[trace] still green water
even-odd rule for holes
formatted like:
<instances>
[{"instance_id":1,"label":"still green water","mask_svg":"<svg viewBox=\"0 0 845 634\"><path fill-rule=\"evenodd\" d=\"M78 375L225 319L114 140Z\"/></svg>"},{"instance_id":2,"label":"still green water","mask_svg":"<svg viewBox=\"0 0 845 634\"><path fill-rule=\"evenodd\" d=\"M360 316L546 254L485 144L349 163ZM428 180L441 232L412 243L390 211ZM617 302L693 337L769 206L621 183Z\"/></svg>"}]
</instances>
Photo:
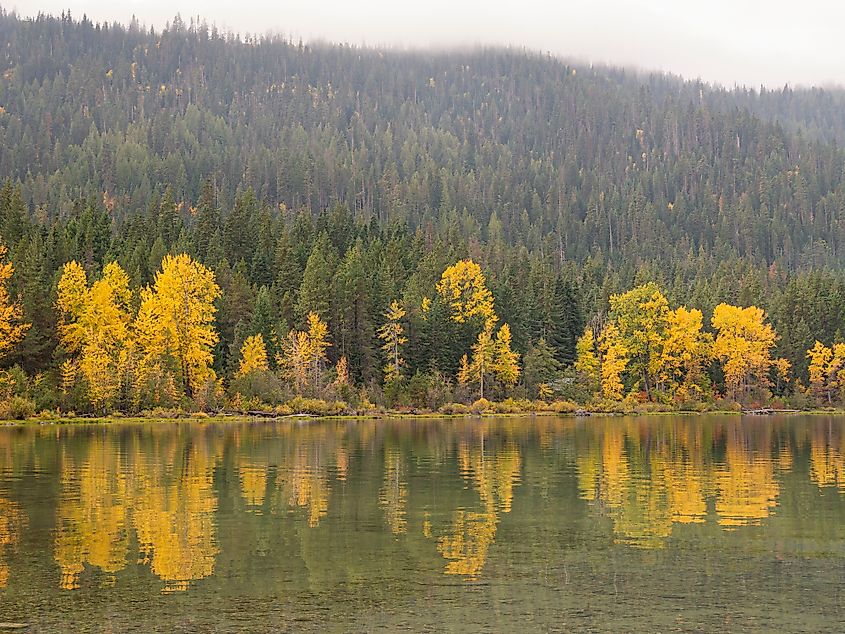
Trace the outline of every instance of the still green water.
<instances>
[{"instance_id":1,"label":"still green water","mask_svg":"<svg viewBox=\"0 0 845 634\"><path fill-rule=\"evenodd\" d=\"M29 631L161 632L272 631L607 631L741 631L840 632L845 630L845 417L742 418L724 417L542 418L193 424L165 422L90 426L29 426L0 428L0 621L29 622Z\"/></svg>"}]
</instances>

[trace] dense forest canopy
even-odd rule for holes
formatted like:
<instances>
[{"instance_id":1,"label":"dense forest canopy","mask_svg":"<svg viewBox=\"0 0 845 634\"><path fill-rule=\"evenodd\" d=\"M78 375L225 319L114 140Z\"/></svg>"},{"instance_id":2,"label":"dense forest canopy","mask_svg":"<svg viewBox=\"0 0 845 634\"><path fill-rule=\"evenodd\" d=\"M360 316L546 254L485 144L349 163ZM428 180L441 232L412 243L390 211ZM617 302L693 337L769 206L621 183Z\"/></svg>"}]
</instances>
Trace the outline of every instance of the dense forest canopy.
<instances>
[{"instance_id":1,"label":"dense forest canopy","mask_svg":"<svg viewBox=\"0 0 845 634\"><path fill-rule=\"evenodd\" d=\"M328 361L346 358L352 382L381 384L383 363L378 332L394 299L408 312L407 376L436 369L454 375L476 334L422 326L421 302L431 296L443 270L468 256L482 265L500 317L523 355L543 339L563 368L574 363L576 341L587 323L603 327L613 294L654 281L674 305L689 305L709 316L720 303L763 306L779 336L776 353L807 383L807 351L817 339L832 346L845 330L845 155L839 145L845 136L845 93L834 90L729 90L670 76L572 64L540 53L495 49L436 52L401 52L331 44L305 45L278 37L241 37L178 17L163 30L95 23L67 15L26 19L5 12L0 15L0 178L0 231L15 271L9 286L31 327L2 363L57 382L68 351L61 346L56 291L64 264L75 259L95 281L109 262L118 261L135 290L152 283L165 255L187 253L214 271L222 293L216 301L214 365L220 377L236 375L242 343L261 333L272 361L288 330L305 329L310 312L326 320L332 340ZM457 334L465 345L448 349Z\"/></svg>"}]
</instances>

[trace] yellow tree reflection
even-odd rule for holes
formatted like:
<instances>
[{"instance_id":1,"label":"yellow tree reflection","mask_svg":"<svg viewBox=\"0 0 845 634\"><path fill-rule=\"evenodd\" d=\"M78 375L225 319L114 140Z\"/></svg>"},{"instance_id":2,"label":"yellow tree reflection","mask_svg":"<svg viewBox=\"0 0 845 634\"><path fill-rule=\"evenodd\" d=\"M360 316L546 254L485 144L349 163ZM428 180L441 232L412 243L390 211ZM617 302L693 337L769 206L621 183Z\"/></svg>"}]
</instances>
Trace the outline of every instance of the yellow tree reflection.
<instances>
[{"instance_id":1,"label":"yellow tree reflection","mask_svg":"<svg viewBox=\"0 0 845 634\"><path fill-rule=\"evenodd\" d=\"M726 527L734 527L760 524L761 520L767 518L776 505L779 492L779 487L774 475L774 463L768 456L752 451L749 445L751 441L742 435L739 425L733 425L728 430L726 441L726 451L724 463L717 468L716 473L717 488L716 509L719 525ZM766 448L771 447L771 439L767 436L758 440L758 446Z\"/></svg>"},{"instance_id":2,"label":"yellow tree reflection","mask_svg":"<svg viewBox=\"0 0 845 634\"><path fill-rule=\"evenodd\" d=\"M826 425L816 425L810 438L810 478L819 487L836 487L841 491L845 491L845 443L845 434L837 433L838 438L834 437L833 428Z\"/></svg>"},{"instance_id":3,"label":"yellow tree reflection","mask_svg":"<svg viewBox=\"0 0 845 634\"><path fill-rule=\"evenodd\" d=\"M445 569L446 574L460 575L469 580L474 580L479 576L486 562L489 548L495 539L500 513L510 512L512 506L513 488L520 478L521 460L517 445L512 442L497 452L486 451L484 433L482 428L480 441L471 446L465 442L460 443L458 451L458 462L463 474L472 480L481 500L481 511L468 511L462 508L455 511L448 533L438 540L438 550L447 561Z\"/></svg>"},{"instance_id":4,"label":"yellow tree reflection","mask_svg":"<svg viewBox=\"0 0 845 634\"><path fill-rule=\"evenodd\" d=\"M8 559L9 554L17 545L26 523L23 512L17 504L0 496L0 588L4 588L8 585L10 574Z\"/></svg>"},{"instance_id":5,"label":"yellow tree reflection","mask_svg":"<svg viewBox=\"0 0 845 634\"><path fill-rule=\"evenodd\" d=\"M127 480L122 467L120 454L112 444L99 437L91 440L83 465L77 469L67 457L63 460L61 483L62 491L57 510L54 556L61 569L60 588L75 589L79 587L78 578L86 564L96 567L106 574L106 583L114 583L115 573L126 567L128 550L128 497Z\"/></svg>"},{"instance_id":6,"label":"yellow tree reflection","mask_svg":"<svg viewBox=\"0 0 845 634\"><path fill-rule=\"evenodd\" d=\"M393 534L401 534L406 532L407 528L406 512L407 492L407 485L404 478L404 466L401 452L393 447L385 447L385 454L384 480L379 495L379 503L384 511L387 524Z\"/></svg>"},{"instance_id":7,"label":"yellow tree reflection","mask_svg":"<svg viewBox=\"0 0 845 634\"><path fill-rule=\"evenodd\" d=\"M214 456L210 454L202 438L194 440L187 451L183 461L177 461L172 452L167 456L149 458L138 456L136 507L136 528L141 551L141 561L149 565L153 573L166 583L164 592L182 591L188 588L191 581L211 576L218 552L214 515L217 505L212 479ZM175 464L181 466L180 473L168 473L163 464Z\"/></svg>"}]
</instances>

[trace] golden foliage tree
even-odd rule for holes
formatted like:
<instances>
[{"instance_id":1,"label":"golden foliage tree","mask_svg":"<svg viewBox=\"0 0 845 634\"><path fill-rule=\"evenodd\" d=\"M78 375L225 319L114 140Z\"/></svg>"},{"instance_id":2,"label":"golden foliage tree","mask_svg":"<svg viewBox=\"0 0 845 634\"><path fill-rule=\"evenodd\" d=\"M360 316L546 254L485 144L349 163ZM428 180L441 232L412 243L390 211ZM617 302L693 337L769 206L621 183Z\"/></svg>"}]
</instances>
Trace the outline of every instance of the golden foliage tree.
<instances>
[{"instance_id":1,"label":"golden foliage tree","mask_svg":"<svg viewBox=\"0 0 845 634\"><path fill-rule=\"evenodd\" d=\"M508 386L512 386L517 382L520 372L518 363L520 355L512 350L512 337L509 325L505 323L500 328L496 335L496 339L494 351L494 363L493 370L497 378L504 384Z\"/></svg>"},{"instance_id":2,"label":"golden foliage tree","mask_svg":"<svg viewBox=\"0 0 845 634\"><path fill-rule=\"evenodd\" d=\"M288 379L292 381L296 390L301 393L307 387L310 364L308 332L291 330L281 342L281 351L278 357L277 362L283 373Z\"/></svg>"},{"instance_id":3,"label":"golden foliage tree","mask_svg":"<svg viewBox=\"0 0 845 634\"><path fill-rule=\"evenodd\" d=\"M479 384L480 394L480 398L484 398L485 375L491 371L494 362L495 344L489 328L484 328L479 334L476 342L472 347L472 355L471 360L465 371L462 363L461 374L464 374L463 378L465 383L473 382Z\"/></svg>"},{"instance_id":4,"label":"golden foliage tree","mask_svg":"<svg viewBox=\"0 0 845 634\"><path fill-rule=\"evenodd\" d=\"M309 357L313 370L315 388L319 386L320 372L320 366L325 361L327 348L331 346L328 335L328 327L318 314L311 312L307 318L308 327Z\"/></svg>"},{"instance_id":5,"label":"golden foliage tree","mask_svg":"<svg viewBox=\"0 0 845 634\"><path fill-rule=\"evenodd\" d=\"M213 360L211 349L219 338L213 324L216 311L214 303L221 293L213 272L186 254L165 256L152 286L141 291L141 304L135 326L142 355L142 366L147 370L165 365L175 368L179 385L186 396L190 397L217 378L211 367Z\"/></svg>"},{"instance_id":6,"label":"golden foliage tree","mask_svg":"<svg viewBox=\"0 0 845 634\"><path fill-rule=\"evenodd\" d=\"M704 367L712 357L713 337L703 330L703 316L702 311L681 306L667 315L668 326L661 353L659 378L672 389L679 388L684 396L701 395L700 382L703 376Z\"/></svg>"},{"instance_id":7,"label":"golden foliage tree","mask_svg":"<svg viewBox=\"0 0 845 634\"><path fill-rule=\"evenodd\" d=\"M663 347L666 339L670 312L667 300L656 285L651 282L619 295L612 295L610 299L611 319L616 329L614 336L619 338L629 360L628 368L632 374L639 377L647 396L651 399L656 377L660 369Z\"/></svg>"},{"instance_id":8,"label":"golden foliage tree","mask_svg":"<svg viewBox=\"0 0 845 634\"><path fill-rule=\"evenodd\" d=\"M479 334L476 342L472 348L472 356L470 361L464 354L458 376L459 383L466 384L471 382L479 384L480 398L484 398L485 379L487 375L493 375L504 384L510 386L514 385L519 377L518 354L511 350L511 333L508 324L503 324L494 337L491 328L484 328Z\"/></svg>"},{"instance_id":9,"label":"golden foliage tree","mask_svg":"<svg viewBox=\"0 0 845 634\"><path fill-rule=\"evenodd\" d=\"M384 369L385 383L390 383L401 379L401 367L404 363L404 359L400 356L400 347L408 342L404 334L404 328L401 322L406 312L397 301L393 300L385 313L385 323L378 329L378 336L383 342L382 349L386 354L388 362Z\"/></svg>"},{"instance_id":10,"label":"golden foliage tree","mask_svg":"<svg viewBox=\"0 0 845 634\"><path fill-rule=\"evenodd\" d=\"M766 316L763 310L754 306L743 308L722 303L715 308L711 323L717 334L714 346L714 354L723 364L726 385L730 395L735 398L746 395L755 386L764 387L768 385L767 375L772 364L771 351L777 340L776 332L766 321Z\"/></svg>"},{"instance_id":11,"label":"golden foliage tree","mask_svg":"<svg viewBox=\"0 0 845 634\"><path fill-rule=\"evenodd\" d=\"M809 363L809 389L817 398L826 400L829 405L833 403L833 395L845 388L845 343L836 343L830 348L817 341L814 346L806 352Z\"/></svg>"},{"instance_id":12,"label":"golden foliage tree","mask_svg":"<svg viewBox=\"0 0 845 634\"><path fill-rule=\"evenodd\" d=\"M622 382L622 376L626 369L629 361L628 351L618 329L614 323L610 323L603 329L599 342L599 349L602 356L601 361L601 383L602 393L605 398L619 401L623 395L624 386Z\"/></svg>"},{"instance_id":13,"label":"golden foliage tree","mask_svg":"<svg viewBox=\"0 0 845 634\"><path fill-rule=\"evenodd\" d=\"M321 364L325 362L325 352L330 345L328 337L328 327L318 314L312 312L307 315L308 330L304 331L291 330L282 342L281 353L277 360L286 377L294 382L297 391L302 392L307 386L310 374L315 388L319 387L320 369Z\"/></svg>"},{"instance_id":14,"label":"golden foliage tree","mask_svg":"<svg viewBox=\"0 0 845 634\"><path fill-rule=\"evenodd\" d=\"M104 267L102 277L88 288L86 273L76 261L65 264L57 289L57 305L61 314L59 330L61 340L65 350L73 356L87 387L89 401L95 408L102 408L113 405L123 385L124 370L128 362L132 344L129 327L131 319L130 307L132 294L129 287L129 278L117 262L111 262Z\"/></svg>"},{"instance_id":15,"label":"golden foliage tree","mask_svg":"<svg viewBox=\"0 0 845 634\"><path fill-rule=\"evenodd\" d=\"M239 377L243 377L257 371L266 371L269 367L265 343L262 334L260 333L249 337L243 343L240 351L241 357L238 371L236 375Z\"/></svg>"},{"instance_id":16,"label":"golden foliage tree","mask_svg":"<svg viewBox=\"0 0 845 634\"><path fill-rule=\"evenodd\" d=\"M31 324L22 323L23 310L20 304L13 301L9 293L8 286L15 269L12 264L4 261L7 253L6 246L0 243L0 358L8 353L25 335Z\"/></svg>"},{"instance_id":17,"label":"golden foliage tree","mask_svg":"<svg viewBox=\"0 0 845 634\"><path fill-rule=\"evenodd\" d=\"M471 259L459 261L445 270L436 286L437 291L450 307L453 320L458 323L464 323L478 316L482 319L486 328L492 328L498 319L494 309L494 300L492 294L486 285L486 281L480 266Z\"/></svg>"},{"instance_id":18,"label":"golden foliage tree","mask_svg":"<svg viewBox=\"0 0 845 634\"><path fill-rule=\"evenodd\" d=\"M593 330L588 325L576 343L576 354L575 369L585 383L589 388L591 392L595 392L599 384L600 370L600 363L596 351L596 345L595 336Z\"/></svg>"}]
</instances>

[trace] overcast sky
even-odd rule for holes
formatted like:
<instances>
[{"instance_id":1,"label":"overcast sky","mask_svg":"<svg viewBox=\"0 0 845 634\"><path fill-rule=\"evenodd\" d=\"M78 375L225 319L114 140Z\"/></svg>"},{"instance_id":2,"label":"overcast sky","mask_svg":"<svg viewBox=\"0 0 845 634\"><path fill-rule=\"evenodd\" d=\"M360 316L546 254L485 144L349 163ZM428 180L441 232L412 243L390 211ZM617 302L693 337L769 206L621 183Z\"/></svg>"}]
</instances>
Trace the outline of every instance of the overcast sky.
<instances>
[{"instance_id":1,"label":"overcast sky","mask_svg":"<svg viewBox=\"0 0 845 634\"><path fill-rule=\"evenodd\" d=\"M518 0L510 2L469 0L428 0L421 2L393 0L89 0L0 0L4 7L26 17L41 12L57 14L68 7L76 18L85 13L93 20L128 22L133 14L142 22L162 28L178 11L186 22L196 14L223 28L252 33L279 32L305 40L322 39L360 44L421 47L484 44L516 45L588 61L666 70L690 78L700 78L732 86L736 83L752 86L813 85L845 84L845 2L834 0Z\"/></svg>"}]
</instances>

